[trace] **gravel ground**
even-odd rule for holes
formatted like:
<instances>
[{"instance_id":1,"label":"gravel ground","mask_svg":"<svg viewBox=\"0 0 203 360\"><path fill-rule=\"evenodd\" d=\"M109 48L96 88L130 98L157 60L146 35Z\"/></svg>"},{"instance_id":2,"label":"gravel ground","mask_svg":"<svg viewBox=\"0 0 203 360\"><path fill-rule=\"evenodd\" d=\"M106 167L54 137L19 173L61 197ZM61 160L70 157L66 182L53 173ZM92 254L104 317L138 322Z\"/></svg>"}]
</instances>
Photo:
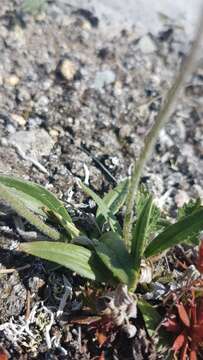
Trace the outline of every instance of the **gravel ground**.
<instances>
[{"instance_id":1,"label":"gravel ground","mask_svg":"<svg viewBox=\"0 0 203 360\"><path fill-rule=\"evenodd\" d=\"M64 200L67 206L88 213L94 211L94 204L82 194L77 184L77 179L86 180L92 188L101 194L130 173L132 162L138 156L145 135L149 130L183 58L190 47L184 28L166 18L158 35L146 34L140 37L135 26L108 37L100 29L102 20L93 12L62 2L51 1L39 12L29 13L20 0L10 1L2 0L0 10L0 171L32 180L44 185ZM68 280L75 293L66 306L66 314L80 310L80 296L76 295L84 285L84 280L73 276L68 271L56 270L48 264L17 253L15 249L21 239L16 230L14 216L0 219L0 262L3 267L11 268L31 265L29 269L0 276L0 342L8 351L11 359L91 359L99 353L94 342L90 347L87 332L80 327L67 325L67 319L54 320L50 335L45 326L53 321L50 307L56 310ZM166 129L161 132L152 160L145 170L142 180L153 192L160 206L168 208L172 216L176 215L177 208L194 196L203 198L203 145L202 141L203 81L203 65L200 61L198 69L186 87L184 97L180 100L177 110ZM129 359L149 359L154 350L142 342L125 340L129 349ZM25 330L20 340L19 330L29 297L31 295L35 321L30 326L35 338ZM127 359L121 350L121 340L116 338L112 359ZM15 324L15 331L10 333L2 326L9 321ZM49 351L49 336L55 335L54 346ZM136 339L144 336L142 326ZM44 300L44 305L39 301Z\"/></svg>"}]
</instances>

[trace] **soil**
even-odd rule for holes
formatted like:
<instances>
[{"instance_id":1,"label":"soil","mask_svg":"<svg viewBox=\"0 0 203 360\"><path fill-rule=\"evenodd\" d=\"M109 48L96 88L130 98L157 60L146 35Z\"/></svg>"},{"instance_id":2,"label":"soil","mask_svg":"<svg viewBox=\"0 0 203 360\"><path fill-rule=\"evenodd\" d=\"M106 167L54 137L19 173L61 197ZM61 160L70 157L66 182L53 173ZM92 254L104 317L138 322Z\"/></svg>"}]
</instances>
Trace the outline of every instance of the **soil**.
<instances>
[{"instance_id":1,"label":"soil","mask_svg":"<svg viewBox=\"0 0 203 360\"><path fill-rule=\"evenodd\" d=\"M82 216L95 211L95 204L81 192L77 179L86 180L91 188L102 194L130 173L133 161L137 158L145 136L151 126L175 75L190 45L185 29L169 19L164 19L161 31L156 35L149 33L140 37L135 25L108 36L104 31L100 31L102 19L98 18L94 12L62 2L49 1L40 8L29 9L19 0L12 1L2 0L0 12L0 172L17 176L34 181L45 186L63 200L70 212ZM98 344L90 338L86 327L69 324L68 315L81 310L81 290L85 285L85 281L63 269L56 269L48 263L17 253L16 248L22 239L16 230L15 215L9 212L0 218L0 268L18 268L28 264L29 268L9 274L0 274L0 343L7 351L11 359L95 359L101 353ZM186 87L185 92L169 124L162 130L151 161L145 169L142 180L153 193L159 205L168 209L174 217L178 207L193 197L203 197L203 158L202 127L203 63L200 62L198 69ZM110 359L147 359L158 358L147 337L142 323L137 336L130 341L120 333L106 350ZM67 301L65 318L57 318L56 312L65 288L64 274L73 290L73 297ZM23 335L19 335L30 297L36 318L30 326L30 333L24 330ZM52 314L52 308L54 318L50 333L54 340L50 346L45 333ZM9 321L15 325L15 331L9 332ZM127 349L127 356L121 344Z\"/></svg>"}]
</instances>

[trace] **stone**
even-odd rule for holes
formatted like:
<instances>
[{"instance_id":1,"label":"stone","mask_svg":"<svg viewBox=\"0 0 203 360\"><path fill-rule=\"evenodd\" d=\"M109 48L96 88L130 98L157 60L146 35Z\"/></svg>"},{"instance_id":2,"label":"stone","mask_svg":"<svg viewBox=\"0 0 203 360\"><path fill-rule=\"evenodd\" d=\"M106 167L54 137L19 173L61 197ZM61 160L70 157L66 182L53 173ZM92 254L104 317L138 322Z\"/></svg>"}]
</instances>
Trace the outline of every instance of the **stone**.
<instances>
[{"instance_id":1,"label":"stone","mask_svg":"<svg viewBox=\"0 0 203 360\"><path fill-rule=\"evenodd\" d=\"M122 126L119 131L119 137L123 139L129 137L131 135L132 131L132 127L127 124L126 124Z\"/></svg>"},{"instance_id":2,"label":"stone","mask_svg":"<svg viewBox=\"0 0 203 360\"><path fill-rule=\"evenodd\" d=\"M8 139L9 144L14 144L18 146L26 155L31 157L34 159L38 160L43 156L48 156L54 144L54 142L47 132L43 129L33 129L28 131L24 130L18 131L11 135Z\"/></svg>"},{"instance_id":3,"label":"stone","mask_svg":"<svg viewBox=\"0 0 203 360\"><path fill-rule=\"evenodd\" d=\"M156 47L155 43L154 42L150 36L148 35L144 35L140 40L138 44L139 49L141 50L143 54L149 54L155 52L157 50Z\"/></svg>"},{"instance_id":4,"label":"stone","mask_svg":"<svg viewBox=\"0 0 203 360\"><path fill-rule=\"evenodd\" d=\"M0 138L0 145L3 146L7 146L8 144L8 142L6 138L5 137L1 137L3 138Z\"/></svg>"},{"instance_id":5,"label":"stone","mask_svg":"<svg viewBox=\"0 0 203 360\"><path fill-rule=\"evenodd\" d=\"M106 85L108 85L114 83L116 79L116 75L115 74L112 70L108 69L107 70L99 71L97 72L96 77L94 83L94 88L99 89L97 90L102 90L102 88Z\"/></svg>"},{"instance_id":6,"label":"stone","mask_svg":"<svg viewBox=\"0 0 203 360\"><path fill-rule=\"evenodd\" d=\"M57 139L59 135L59 131L53 128L54 129L50 129L49 132L50 136L54 139L56 140Z\"/></svg>"},{"instance_id":7,"label":"stone","mask_svg":"<svg viewBox=\"0 0 203 360\"><path fill-rule=\"evenodd\" d=\"M165 129L161 129L159 136L160 143L164 145L168 148L172 147L174 144L173 140L171 138L167 133Z\"/></svg>"},{"instance_id":8,"label":"stone","mask_svg":"<svg viewBox=\"0 0 203 360\"><path fill-rule=\"evenodd\" d=\"M29 101L31 98L30 94L27 88L25 87L19 87L21 88L17 88L17 98L20 102Z\"/></svg>"},{"instance_id":9,"label":"stone","mask_svg":"<svg viewBox=\"0 0 203 360\"><path fill-rule=\"evenodd\" d=\"M10 75L8 78L5 79L6 84L11 86L13 87L17 86L20 80L15 74Z\"/></svg>"},{"instance_id":10,"label":"stone","mask_svg":"<svg viewBox=\"0 0 203 360\"><path fill-rule=\"evenodd\" d=\"M114 86L114 90L115 96L119 96L122 95L123 90L123 86L121 81L116 81Z\"/></svg>"},{"instance_id":11,"label":"stone","mask_svg":"<svg viewBox=\"0 0 203 360\"><path fill-rule=\"evenodd\" d=\"M25 126L26 124L26 120L23 116L16 114L11 114L11 119L15 122L22 126Z\"/></svg>"},{"instance_id":12,"label":"stone","mask_svg":"<svg viewBox=\"0 0 203 360\"><path fill-rule=\"evenodd\" d=\"M6 127L7 132L10 134L15 134L16 130L14 126L12 124L8 124Z\"/></svg>"},{"instance_id":13,"label":"stone","mask_svg":"<svg viewBox=\"0 0 203 360\"><path fill-rule=\"evenodd\" d=\"M64 59L61 63L59 67L59 69L60 73L65 80L72 81L74 78L76 74L78 69L77 68L76 64L72 61L68 59Z\"/></svg>"}]
</instances>

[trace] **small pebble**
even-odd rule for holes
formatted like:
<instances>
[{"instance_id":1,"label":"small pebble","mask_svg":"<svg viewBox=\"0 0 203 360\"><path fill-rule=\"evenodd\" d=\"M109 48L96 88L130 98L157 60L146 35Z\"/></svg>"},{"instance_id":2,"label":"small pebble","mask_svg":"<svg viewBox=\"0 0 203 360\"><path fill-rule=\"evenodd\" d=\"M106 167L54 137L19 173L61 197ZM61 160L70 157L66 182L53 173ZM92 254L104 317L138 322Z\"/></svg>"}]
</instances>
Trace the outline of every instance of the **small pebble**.
<instances>
[{"instance_id":1,"label":"small pebble","mask_svg":"<svg viewBox=\"0 0 203 360\"><path fill-rule=\"evenodd\" d=\"M11 114L11 119L15 122L22 126L25 126L26 125L26 121L25 118L20 115L16 114Z\"/></svg>"},{"instance_id":2,"label":"small pebble","mask_svg":"<svg viewBox=\"0 0 203 360\"><path fill-rule=\"evenodd\" d=\"M2 137L0 140L1 147L2 146L8 146L8 142L6 138Z\"/></svg>"},{"instance_id":3,"label":"small pebble","mask_svg":"<svg viewBox=\"0 0 203 360\"><path fill-rule=\"evenodd\" d=\"M22 88L18 88L17 91L17 99L21 102L25 101L29 101L31 97L29 92L27 88L25 87L20 87Z\"/></svg>"},{"instance_id":4,"label":"small pebble","mask_svg":"<svg viewBox=\"0 0 203 360\"><path fill-rule=\"evenodd\" d=\"M119 133L120 138L125 138L129 137L132 132L132 130L131 126L130 126L127 124L124 125L120 128Z\"/></svg>"},{"instance_id":5,"label":"small pebble","mask_svg":"<svg viewBox=\"0 0 203 360\"><path fill-rule=\"evenodd\" d=\"M123 90L123 86L121 81L116 81L114 86L114 90L115 96L120 96L122 94Z\"/></svg>"},{"instance_id":6,"label":"small pebble","mask_svg":"<svg viewBox=\"0 0 203 360\"><path fill-rule=\"evenodd\" d=\"M81 25L82 29L86 31L90 31L92 27L89 21L83 20L81 23Z\"/></svg>"},{"instance_id":7,"label":"small pebble","mask_svg":"<svg viewBox=\"0 0 203 360\"><path fill-rule=\"evenodd\" d=\"M135 336L137 332L137 330L135 326L131 324L127 324L123 326L122 325L122 329L126 334L128 338L131 338Z\"/></svg>"},{"instance_id":8,"label":"small pebble","mask_svg":"<svg viewBox=\"0 0 203 360\"><path fill-rule=\"evenodd\" d=\"M94 83L94 87L99 90L100 90L106 85L108 85L114 83L116 79L116 77L115 73L111 70L110 69L108 70L109 69L102 71L98 71L96 75L96 77Z\"/></svg>"},{"instance_id":9,"label":"small pebble","mask_svg":"<svg viewBox=\"0 0 203 360\"><path fill-rule=\"evenodd\" d=\"M156 46L154 42L149 35L144 35L146 36L143 36L140 40L138 44L139 49L141 50L143 54L148 54L152 53L156 51Z\"/></svg>"},{"instance_id":10,"label":"small pebble","mask_svg":"<svg viewBox=\"0 0 203 360\"><path fill-rule=\"evenodd\" d=\"M15 134L11 134L8 139L9 143L11 144L15 143L22 151L30 157L36 160L40 160L42 156L48 156L53 148L54 142L52 138L49 135L44 129L33 129L28 131L22 130L15 132Z\"/></svg>"},{"instance_id":11,"label":"small pebble","mask_svg":"<svg viewBox=\"0 0 203 360\"><path fill-rule=\"evenodd\" d=\"M38 106L43 107L45 107L49 104L49 100L47 96L41 96L38 100Z\"/></svg>"},{"instance_id":12,"label":"small pebble","mask_svg":"<svg viewBox=\"0 0 203 360\"><path fill-rule=\"evenodd\" d=\"M50 129L49 134L54 140L58 138L59 134L59 132L55 129Z\"/></svg>"},{"instance_id":13,"label":"small pebble","mask_svg":"<svg viewBox=\"0 0 203 360\"><path fill-rule=\"evenodd\" d=\"M72 81L74 78L77 72L77 66L71 60L67 59L63 60L60 66L59 70L63 78L69 81Z\"/></svg>"},{"instance_id":14,"label":"small pebble","mask_svg":"<svg viewBox=\"0 0 203 360\"><path fill-rule=\"evenodd\" d=\"M17 131L16 130L14 126L10 124L9 123L6 127L6 131L7 129L8 133L13 134Z\"/></svg>"},{"instance_id":15,"label":"small pebble","mask_svg":"<svg viewBox=\"0 0 203 360\"><path fill-rule=\"evenodd\" d=\"M161 143L168 147L169 148L173 146L174 144L174 143L171 137L167 134L165 129L161 129L159 136L160 142Z\"/></svg>"},{"instance_id":16,"label":"small pebble","mask_svg":"<svg viewBox=\"0 0 203 360\"><path fill-rule=\"evenodd\" d=\"M10 75L8 78L5 79L6 84L14 87L17 86L20 80L15 74Z\"/></svg>"}]
</instances>

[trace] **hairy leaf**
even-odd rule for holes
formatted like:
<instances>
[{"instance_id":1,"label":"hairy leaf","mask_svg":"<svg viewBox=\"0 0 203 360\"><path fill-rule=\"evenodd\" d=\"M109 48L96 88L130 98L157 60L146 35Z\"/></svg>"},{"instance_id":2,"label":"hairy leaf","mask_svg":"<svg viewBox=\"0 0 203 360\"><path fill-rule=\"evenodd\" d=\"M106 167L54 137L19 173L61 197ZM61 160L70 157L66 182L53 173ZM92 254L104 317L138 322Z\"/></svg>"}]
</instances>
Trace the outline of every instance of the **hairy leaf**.
<instances>
[{"instance_id":1,"label":"hairy leaf","mask_svg":"<svg viewBox=\"0 0 203 360\"><path fill-rule=\"evenodd\" d=\"M22 202L31 210L41 215L45 215L43 208L46 208L53 211L63 217L67 222L72 222L71 218L64 206L62 202L58 200L56 196L47 190L43 187L39 185L29 181L23 180L13 177L0 175L0 183L9 188L13 191L15 195L19 197Z\"/></svg>"},{"instance_id":2,"label":"hairy leaf","mask_svg":"<svg viewBox=\"0 0 203 360\"><path fill-rule=\"evenodd\" d=\"M126 180L121 181L118 185L107 193L102 200L103 200L106 205L114 215L117 213L124 204L127 196L128 186L129 182L127 178ZM98 217L100 213L100 209L98 207L97 213L97 217Z\"/></svg>"},{"instance_id":3,"label":"hairy leaf","mask_svg":"<svg viewBox=\"0 0 203 360\"><path fill-rule=\"evenodd\" d=\"M151 233L155 233L159 231L169 225L171 223L167 220L166 220L165 216L160 210L154 203L152 208L151 211L150 223L148 225L148 235ZM141 185L138 192L136 202L136 210L137 218L138 218L144 207L146 203L146 202L151 195L147 188L143 185Z\"/></svg>"},{"instance_id":4,"label":"hairy leaf","mask_svg":"<svg viewBox=\"0 0 203 360\"><path fill-rule=\"evenodd\" d=\"M198 198L194 200L192 199L186 204L182 205L184 206L180 208L178 212L178 220L180 220L184 218L184 217L189 215L195 212L201 208L201 200L202 199ZM198 245L199 241L195 233L194 236L190 238L189 244L190 242L191 244L192 245Z\"/></svg>"},{"instance_id":5,"label":"hairy leaf","mask_svg":"<svg viewBox=\"0 0 203 360\"><path fill-rule=\"evenodd\" d=\"M72 239L79 236L80 234L80 230L75 226L73 222L70 222L66 220L59 214L52 210L43 210L46 211L48 213L50 218L61 225L71 237Z\"/></svg>"},{"instance_id":6,"label":"hairy leaf","mask_svg":"<svg viewBox=\"0 0 203 360\"><path fill-rule=\"evenodd\" d=\"M130 284L132 276L132 266L133 264L132 259L125 246L124 243L118 233L108 232L101 237L100 240L95 247L96 252L101 260L112 273L115 277L125 284Z\"/></svg>"},{"instance_id":7,"label":"hairy leaf","mask_svg":"<svg viewBox=\"0 0 203 360\"><path fill-rule=\"evenodd\" d=\"M135 269L139 269L141 260L141 258L145 249L146 239L146 235L148 231L148 227L150 223L151 213L153 205L153 201L152 196L149 196L146 200L144 205L140 213L135 226L133 229L132 239L131 246L131 252Z\"/></svg>"},{"instance_id":8,"label":"hairy leaf","mask_svg":"<svg viewBox=\"0 0 203 360\"><path fill-rule=\"evenodd\" d=\"M37 242L25 243L21 244L19 249L30 254L50 261L55 262L68 268L82 276L92 280L103 281L108 281L105 275L106 273L105 268L98 264L94 254L89 250L81 246L73 244L67 244L59 242L35 241Z\"/></svg>"},{"instance_id":9,"label":"hairy leaf","mask_svg":"<svg viewBox=\"0 0 203 360\"><path fill-rule=\"evenodd\" d=\"M27 221L33 225L40 231L51 238L55 240L59 240L61 236L60 237L60 233L56 230L50 227L46 224L37 216L29 210L19 198L14 194L10 188L0 184L0 199L4 201L10 205L12 209L13 209L21 216L27 220Z\"/></svg>"},{"instance_id":10,"label":"hairy leaf","mask_svg":"<svg viewBox=\"0 0 203 360\"><path fill-rule=\"evenodd\" d=\"M121 231L120 226L118 222L108 206L106 204L95 192L82 183L80 183L81 186L84 192L92 198L95 202L100 210L99 209L100 213L109 224L111 228L111 230L115 232L120 232Z\"/></svg>"},{"instance_id":11,"label":"hairy leaf","mask_svg":"<svg viewBox=\"0 0 203 360\"><path fill-rule=\"evenodd\" d=\"M202 199L198 198L194 200L192 199L187 203L182 206L178 211L178 220L179 220L193 213L201 208L201 200Z\"/></svg>"},{"instance_id":12,"label":"hairy leaf","mask_svg":"<svg viewBox=\"0 0 203 360\"><path fill-rule=\"evenodd\" d=\"M187 217L185 217L176 223L169 226L165 230L152 240L146 249L144 254L146 258L147 257L153 256L158 254L180 243L190 241L194 236L198 236L199 232L203 229L203 207Z\"/></svg>"},{"instance_id":13,"label":"hairy leaf","mask_svg":"<svg viewBox=\"0 0 203 360\"><path fill-rule=\"evenodd\" d=\"M105 195L103 199L102 199L106 206L109 210L111 216L116 214L124 204L127 196L128 186L129 182L127 178L126 180L120 182L116 187L111 190ZM104 216L100 207L98 207L96 215L96 219L99 226L102 227L106 220ZM119 229L119 233L121 234L121 229ZM118 224L117 226L117 232L118 230Z\"/></svg>"},{"instance_id":14,"label":"hairy leaf","mask_svg":"<svg viewBox=\"0 0 203 360\"><path fill-rule=\"evenodd\" d=\"M143 207L144 207L147 200L149 198L150 194L147 188L142 184L141 184L137 193L136 200L136 212L138 217L142 211Z\"/></svg>"}]
</instances>

